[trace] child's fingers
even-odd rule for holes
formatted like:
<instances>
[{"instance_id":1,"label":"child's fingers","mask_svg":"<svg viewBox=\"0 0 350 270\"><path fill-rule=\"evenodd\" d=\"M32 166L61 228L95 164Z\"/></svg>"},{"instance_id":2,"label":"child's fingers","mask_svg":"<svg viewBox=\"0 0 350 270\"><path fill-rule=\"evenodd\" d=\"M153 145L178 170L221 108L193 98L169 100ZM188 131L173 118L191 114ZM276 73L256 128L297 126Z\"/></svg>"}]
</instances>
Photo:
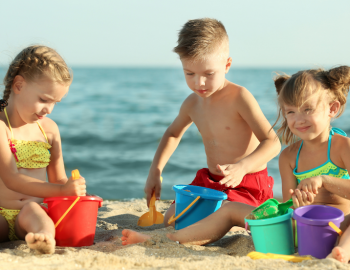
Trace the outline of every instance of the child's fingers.
<instances>
[{"instance_id":1,"label":"child's fingers","mask_svg":"<svg viewBox=\"0 0 350 270\"><path fill-rule=\"evenodd\" d=\"M224 176L228 175L230 173L226 171L225 171L229 165L221 165L217 164L216 167L218 173Z\"/></svg>"},{"instance_id":2,"label":"child's fingers","mask_svg":"<svg viewBox=\"0 0 350 270\"><path fill-rule=\"evenodd\" d=\"M304 204L308 202L308 193L310 192L301 191L302 197L303 202Z\"/></svg>"},{"instance_id":3,"label":"child's fingers","mask_svg":"<svg viewBox=\"0 0 350 270\"><path fill-rule=\"evenodd\" d=\"M155 187L155 191L154 189L156 199L159 200L160 199L161 191L161 186L160 185L156 185Z\"/></svg>"},{"instance_id":4,"label":"child's fingers","mask_svg":"<svg viewBox=\"0 0 350 270\"><path fill-rule=\"evenodd\" d=\"M314 195L310 192L307 193L307 198L308 202L310 202L311 205L314 201Z\"/></svg>"},{"instance_id":5,"label":"child's fingers","mask_svg":"<svg viewBox=\"0 0 350 270\"><path fill-rule=\"evenodd\" d=\"M314 184L313 182L312 186L312 190L314 194L318 194L318 188L315 182Z\"/></svg>"},{"instance_id":6,"label":"child's fingers","mask_svg":"<svg viewBox=\"0 0 350 270\"><path fill-rule=\"evenodd\" d=\"M219 164L218 165L217 163L216 168L217 173L223 175L223 170Z\"/></svg>"},{"instance_id":7,"label":"child's fingers","mask_svg":"<svg viewBox=\"0 0 350 270\"><path fill-rule=\"evenodd\" d=\"M218 182L222 185L225 185L227 187L231 187L233 188L237 186L238 184L236 179L235 179L231 176L227 176L220 181Z\"/></svg>"},{"instance_id":8,"label":"child's fingers","mask_svg":"<svg viewBox=\"0 0 350 270\"><path fill-rule=\"evenodd\" d=\"M229 187L234 188L235 187L239 184L235 179L232 179L225 184L228 188Z\"/></svg>"},{"instance_id":9,"label":"child's fingers","mask_svg":"<svg viewBox=\"0 0 350 270\"><path fill-rule=\"evenodd\" d=\"M299 202L296 196L297 195L293 195L292 197L293 205L295 209L299 207Z\"/></svg>"},{"instance_id":10,"label":"child's fingers","mask_svg":"<svg viewBox=\"0 0 350 270\"><path fill-rule=\"evenodd\" d=\"M301 191L298 189L296 189L295 192L296 199L298 200L300 206L301 202L303 202L303 197Z\"/></svg>"},{"instance_id":11,"label":"child's fingers","mask_svg":"<svg viewBox=\"0 0 350 270\"><path fill-rule=\"evenodd\" d=\"M230 181L231 179L231 178L227 176L225 177L218 182L222 185L223 185Z\"/></svg>"}]
</instances>

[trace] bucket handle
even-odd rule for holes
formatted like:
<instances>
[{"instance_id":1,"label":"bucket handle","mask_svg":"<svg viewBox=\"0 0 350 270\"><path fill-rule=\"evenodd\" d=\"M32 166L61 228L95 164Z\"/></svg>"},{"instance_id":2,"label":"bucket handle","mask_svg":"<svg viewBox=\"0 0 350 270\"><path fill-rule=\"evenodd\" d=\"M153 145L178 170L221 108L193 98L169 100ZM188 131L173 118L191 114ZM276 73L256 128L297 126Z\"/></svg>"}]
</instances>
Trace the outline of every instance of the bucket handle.
<instances>
[{"instance_id":1,"label":"bucket handle","mask_svg":"<svg viewBox=\"0 0 350 270\"><path fill-rule=\"evenodd\" d=\"M193 206L193 204L199 200L200 198L200 196L199 196L194 200L193 200L191 204L190 204L176 217L175 218L175 214L170 217L168 221L168 224L170 224L175 221L179 218L188 210L189 210L189 208Z\"/></svg>"},{"instance_id":2,"label":"bucket handle","mask_svg":"<svg viewBox=\"0 0 350 270\"><path fill-rule=\"evenodd\" d=\"M245 222L245 228L246 232L250 235L248 236L251 236L251 234L248 230L248 222Z\"/></svg>"},{"instance_id":3,"label":"bucket handle","mask_svg":"<svg viewBox=\"0 0 350 270\"><path fill-rule=\"evenodd\" d=\"M55 229L60 223L73 207L78 201L80 199L79 195L75 200L65 212L56 223L55 225ZM77 169L72 171L72 180L76 180L80 178L80 174L78 170Z\"/></svg>"}]
</instances>

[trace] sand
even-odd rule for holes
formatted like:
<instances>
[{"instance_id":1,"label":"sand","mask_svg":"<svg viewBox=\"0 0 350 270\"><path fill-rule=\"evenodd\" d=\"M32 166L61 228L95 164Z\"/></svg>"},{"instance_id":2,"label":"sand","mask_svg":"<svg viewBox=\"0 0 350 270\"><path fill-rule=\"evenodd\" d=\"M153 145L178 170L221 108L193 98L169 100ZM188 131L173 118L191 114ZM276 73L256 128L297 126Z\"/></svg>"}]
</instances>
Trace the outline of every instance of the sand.
<instances>
[{"instance_id":1,"label":"sand","mask_svg":"<svg viewBox=\"0 0 350 270\"><path fill-rule=\"evenodd\" d=\"M140 216L147 211L146 202L143 198L138 200L119 202L106 200L99 210L94 246L74 248L70 247L57 247L54 255L37 255L27 247L24 241L14 241L0 244L0 269L28 269L32 270L39 269L52 270L65 269L213 269L217 270L222 269L350 269L349 265L343 264L332 259L314 260L293 263L281 260L253 260L246 256L250 251L254 251L254 246L251 237L244 231L229 232L223 239L208 246L195 246L183 245L167 240L165 234L173 229L163 228L162 224L144 228L137 226L137 221ZM120 239L122 230L127 228L146 233L152 236L151 240L141 244L123 246ZM157 208L160 212L164 213L172 201L162 201L157 203Z\"/></svg>"}]
</instances>

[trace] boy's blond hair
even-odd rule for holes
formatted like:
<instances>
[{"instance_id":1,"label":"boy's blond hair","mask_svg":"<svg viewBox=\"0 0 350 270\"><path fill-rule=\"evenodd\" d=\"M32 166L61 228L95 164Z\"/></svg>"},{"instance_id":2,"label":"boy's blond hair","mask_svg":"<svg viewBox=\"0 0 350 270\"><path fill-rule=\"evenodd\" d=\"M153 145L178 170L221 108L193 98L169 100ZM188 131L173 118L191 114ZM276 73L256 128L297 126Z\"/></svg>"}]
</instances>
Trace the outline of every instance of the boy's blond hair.
<instances>
[{"instance_id":1,"label":"boy's blond hair","mask_svg":"<svg viewBox=\"0 0 350 270\"><path fill-rule=\"evenodd\" d=\"M179 33L178 40L178 45L172 50L179 55L180 59L189 58L196 60L203 60L212 55L215 54L215 56L221 57L228 58L229 54L229 41L227 33L223 24L219 21L215 19L207 18L191 20L189 20L182 28Z\"/></svg>"}]
</instances>

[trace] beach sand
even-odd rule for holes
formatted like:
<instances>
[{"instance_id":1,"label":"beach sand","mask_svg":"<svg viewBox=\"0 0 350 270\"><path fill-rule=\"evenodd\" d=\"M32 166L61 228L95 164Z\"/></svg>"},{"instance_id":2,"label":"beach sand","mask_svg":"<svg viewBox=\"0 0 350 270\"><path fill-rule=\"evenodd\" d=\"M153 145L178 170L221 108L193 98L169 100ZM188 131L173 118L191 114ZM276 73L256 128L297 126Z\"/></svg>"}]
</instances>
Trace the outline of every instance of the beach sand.
<instances>
[{"instance_id":1,"label":"beach sand","mask_svg":"<svg viewBox=\"0 0 350 270\"><path fill-rule=\"evenodd\" d=\"M282 260L253 260L246 256L250 252L255 250L251 237L244 231L229 232L223 239L208 246L197 246L183 245L168 241L164 234L174 229L163 228L163 224L144 228L137 226L137 219L148 210L144 198L131 201L105 201L103 206L99 210L94 246L74 248L70 247L57 247L54 255L37 255L27 247L24 241L14 241L0 244L0 269L28 269L32 270L39 269L51 270L68 269L213 269L217 270L222 269L350 269L349 265L343 264L332 259L314 260L304 261L300 263L293 263ZM140 244L123 246L120 240L122 229L133 229L153 236L151 240ZM164 213L172 201L159 201L157 205L157 210Z\"/></svg>"}]
</instances>

